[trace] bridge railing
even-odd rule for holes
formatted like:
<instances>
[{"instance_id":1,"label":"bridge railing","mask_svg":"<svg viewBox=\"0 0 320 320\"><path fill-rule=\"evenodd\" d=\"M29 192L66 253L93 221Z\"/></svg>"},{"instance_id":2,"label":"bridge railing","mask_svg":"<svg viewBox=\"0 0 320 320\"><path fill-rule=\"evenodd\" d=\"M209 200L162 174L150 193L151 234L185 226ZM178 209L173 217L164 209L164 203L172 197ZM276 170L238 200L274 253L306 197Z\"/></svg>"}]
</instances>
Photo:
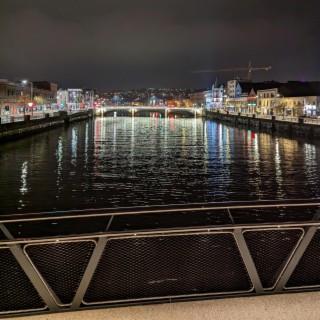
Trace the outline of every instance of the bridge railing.
<instances>
[{"instance_id":1,"label":"bridge railing","mask_svg":"<svg viewBox=\"0 0 320 320\"><path fill-rule=\"evenodd\" d=\"M5 316L19 313L23 314L85 309L95 307L110 306L209 298L313 290L320 288L320 230L319 213L320 199L302 200L213 203L128 208L104 209L0 216L0 315Z\"/></svg>"}]
</instances>

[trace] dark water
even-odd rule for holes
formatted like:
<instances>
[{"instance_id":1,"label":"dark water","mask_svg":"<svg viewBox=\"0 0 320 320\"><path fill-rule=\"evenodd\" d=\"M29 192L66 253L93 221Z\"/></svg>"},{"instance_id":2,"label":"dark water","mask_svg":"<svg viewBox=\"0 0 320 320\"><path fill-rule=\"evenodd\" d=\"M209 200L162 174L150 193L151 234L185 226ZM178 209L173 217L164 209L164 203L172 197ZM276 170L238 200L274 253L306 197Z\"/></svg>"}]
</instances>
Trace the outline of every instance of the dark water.
<instances>
[{"instance_id":1,"label":"dark water","mask_svg":"<svg viewBox=\"0 0 320 320\"><path fill-rule=\"evenodd\" d=\"M71 125L67 128L55 129L14 142L0 145L0 210L2 214L90 208L203 202L210 201L291 199L320 197L320 145L314 142L278 137L265 133L258 133L198 119L121 118L118 118L97 118L89 122L82 122Z\"/></svg>"}]
</instances>

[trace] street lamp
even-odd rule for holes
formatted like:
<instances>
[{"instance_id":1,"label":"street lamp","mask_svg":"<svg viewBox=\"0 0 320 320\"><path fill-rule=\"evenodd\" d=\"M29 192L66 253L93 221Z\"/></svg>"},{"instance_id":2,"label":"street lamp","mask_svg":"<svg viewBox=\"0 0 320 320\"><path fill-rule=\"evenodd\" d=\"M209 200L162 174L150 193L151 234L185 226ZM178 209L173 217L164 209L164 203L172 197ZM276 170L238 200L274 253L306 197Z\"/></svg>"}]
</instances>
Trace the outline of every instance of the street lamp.
<instances>
[{"instance_id":1,"label":"street lamp","mask_svg":"<svg viewBox=\"0 0 320 320\"><path fill-rule=\"evenodd\" d=\"M26 80L22 80L23 85L24 84L28 84L29 83L31 88L31 92L30 96L31 100L31 103L33 103L33 82ZM32 117L33 115L33 105L32 107Z\"/></svg>"}]
</instances>

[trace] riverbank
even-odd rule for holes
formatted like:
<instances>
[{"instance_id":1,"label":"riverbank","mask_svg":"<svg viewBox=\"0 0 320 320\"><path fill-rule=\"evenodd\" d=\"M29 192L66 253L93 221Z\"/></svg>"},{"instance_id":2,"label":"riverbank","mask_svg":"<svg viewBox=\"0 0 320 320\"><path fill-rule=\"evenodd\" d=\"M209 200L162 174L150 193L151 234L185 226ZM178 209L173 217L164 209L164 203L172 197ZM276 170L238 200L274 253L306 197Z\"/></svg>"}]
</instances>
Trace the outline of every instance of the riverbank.
<instances>
[{"instance_id":1,"label":"riverbank","mask_svg":"<svg viewBox=\"0 0 320 320\"><path fill-rule=\"evenodd\" d=\"M254 114L250 115L243 114L215 112L208 111L206 116L208 120L209 119L222 122L231 124L237 126L245 126L257 130L264 130L273 132L290 134L300 136L310 137L311 138L320 137L320 125L312 123L308 123L304 118L288 119L281 117L272 116L266 117L259 117Z\"/></svg>"},{"instance_id":2,"label":"riverbank","mask_svg":"<svg viewBox=\"0 0 320 320\"><path fill-rule=\"evenodd\" d=\"M51 117L48 113L44 118L30 120L30 116L26 116L24 121L8 123L1 124L0 129L0 142L5 142L23 138L30 135L50 129L56 127L67 125L70 123L78 121L85 120L93 116L92 110L91 110L68 114L66 111L61 111L53 113Z\"/></svg>"}]
</instances>

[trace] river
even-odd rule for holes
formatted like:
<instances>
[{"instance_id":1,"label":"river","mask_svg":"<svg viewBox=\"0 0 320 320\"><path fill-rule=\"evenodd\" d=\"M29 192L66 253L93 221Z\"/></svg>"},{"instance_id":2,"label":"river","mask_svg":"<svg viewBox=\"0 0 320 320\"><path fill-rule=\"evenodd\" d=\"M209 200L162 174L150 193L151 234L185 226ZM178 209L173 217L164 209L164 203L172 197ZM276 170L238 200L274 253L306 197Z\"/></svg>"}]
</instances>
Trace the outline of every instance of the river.
<instances>
[{"instance_id":1,"label":"river","mask_svg":"<svg viewBox=\"0 0 320 320\"><path fill-rule=\"evenodd\" d=\"M316 142L256 132L200 119L175 119L112 117L98 117L88 122L79 122L63 128L58 128L16 141L0 145L0 210L1 214L109 207L123 207L132 206L242 200L263 200L309 198L320 197L320 145Z\"/></svg>"}]
</instances>

